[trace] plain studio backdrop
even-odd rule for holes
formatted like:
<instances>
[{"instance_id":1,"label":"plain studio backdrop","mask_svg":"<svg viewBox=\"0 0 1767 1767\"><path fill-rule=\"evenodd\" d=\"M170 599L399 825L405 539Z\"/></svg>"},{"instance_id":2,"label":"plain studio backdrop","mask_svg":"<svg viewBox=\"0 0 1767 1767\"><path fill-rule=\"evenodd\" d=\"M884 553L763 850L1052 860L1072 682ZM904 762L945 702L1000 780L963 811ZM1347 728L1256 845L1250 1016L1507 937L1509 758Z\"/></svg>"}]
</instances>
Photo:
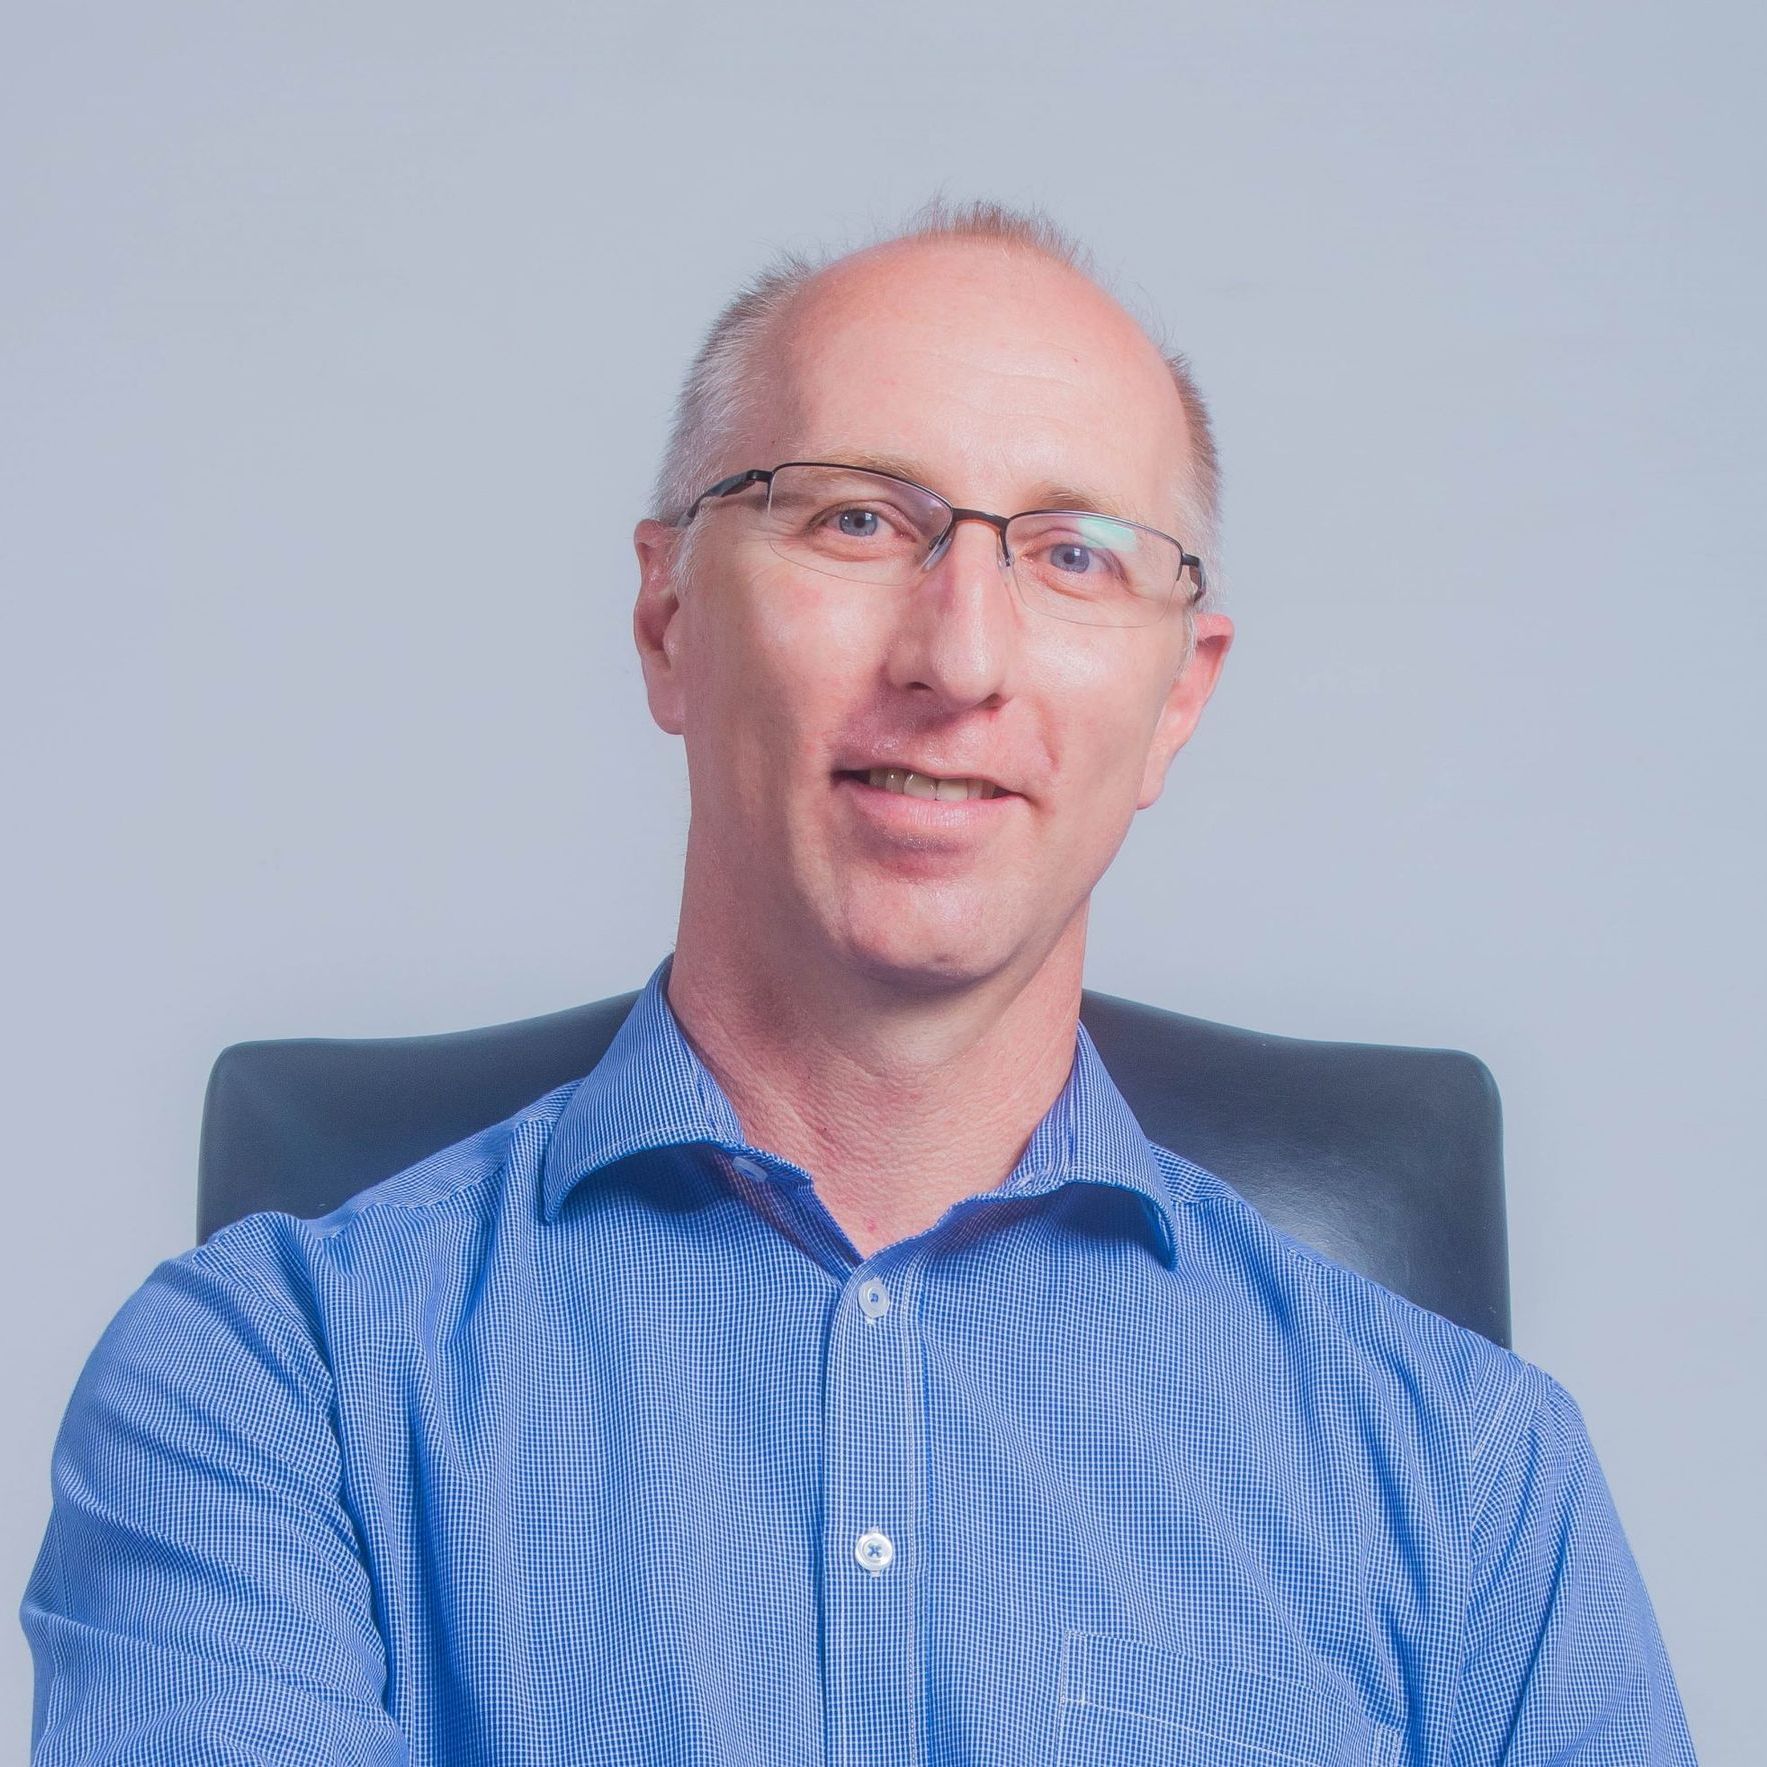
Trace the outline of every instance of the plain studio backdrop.
<instances>
[{"instance_id":1,"label":"plain studio backdrop","mask_svg":"<svg viewBox=\"0 0 1767 1767\"><path fill-rule=\"evenodd\" d=\"M1216 408L1227 483L1227 604L1240 633L1213 706L1094 898L1088 985L1211 1018L1302 1036L1468 1047L1491 1064L1505 1099L1517 1346L1580 1399L1660 1617L1704 1762L1758 1760L1763 1564L1761 1077L1762 278L1758 8L899 4L886 11L764 1L688 7L78 4L12 10L0 59L0 563L5 589L7 912L4 1581L13 1615L47 1518L49 1448L75 1377L106 1321L157 1261L191 1245L199 1104L216 1051L244 1037L430 1033L532 1015L638 986L672 941L687 807L682 751L649 722L628 626L637 573L630 547L681 370L717 304L777 246L857 239L934 191L1044 205L1164 317ZM0 1656L0 1728L21 1739L29 1720L29 1657L12 1618Z\"/></svg>"}]
</instances>

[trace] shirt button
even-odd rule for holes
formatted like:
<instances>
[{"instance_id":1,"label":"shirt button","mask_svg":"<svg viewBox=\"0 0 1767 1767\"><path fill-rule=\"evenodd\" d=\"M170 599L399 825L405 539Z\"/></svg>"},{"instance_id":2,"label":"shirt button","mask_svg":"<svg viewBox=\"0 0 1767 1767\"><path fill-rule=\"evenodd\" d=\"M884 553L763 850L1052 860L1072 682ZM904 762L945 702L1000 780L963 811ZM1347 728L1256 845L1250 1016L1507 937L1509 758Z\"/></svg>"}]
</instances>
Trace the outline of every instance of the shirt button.
<instances>
[{"instance_id":1,"label":"shirt button","mask_svg":"<svg viewBox=\"0 0 1767 1767\"><path fill-rule=\"evenodd\" d=\"M766 1179L765 1169L753 1159L740 1155L733 1158L732 1165L737 1174L750 1181L761 1182Z\"/></svg>"},{"instance_id":2,"label":"shirt button","mask_svg":"<svg viewBox=\"0 0 1767 1767\"><path fill-rule=\"evenodd\" d=\"M873 1528L866 1531L859 1536L855 1545L855 1556L859 1563L875 1575L880 1574L894 1560L895 1548L889 1537L880 1530Z\"/></svg>"},{"instance_id":3,"label":"shirt button","mask_svg":"<svg viewBox=\"0 0 1767 1767\"><path fill-rule=\"evenodd\" d=\"M867 1279L859 1288L858 1299L861 1309L868 1319L877 1319L887 1312L891 1303L889 1293L880 1279L873 1277Z\"/></svg>"}]
</instances>

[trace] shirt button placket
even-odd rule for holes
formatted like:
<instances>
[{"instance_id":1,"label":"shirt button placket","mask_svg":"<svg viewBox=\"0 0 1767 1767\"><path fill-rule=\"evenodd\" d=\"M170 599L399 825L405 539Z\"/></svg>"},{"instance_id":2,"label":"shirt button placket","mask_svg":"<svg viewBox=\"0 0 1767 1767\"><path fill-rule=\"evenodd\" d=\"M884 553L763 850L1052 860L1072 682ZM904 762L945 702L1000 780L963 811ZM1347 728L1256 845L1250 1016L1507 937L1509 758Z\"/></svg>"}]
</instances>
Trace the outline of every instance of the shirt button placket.
<instances>
[{"instance_id":1,"label":"shirt button placket","mask_svg":"<svg viewBox=\"0 0 1767 1767\"><path fill-rule=\"evenodd\" d=\"M913 1271L899 1263L885 1270L861 1266L853 1271L830 1320L824 1411L825 1567L827 1754L832 1767L899 1767L924 1761L920 1652L916 1623L923 1501L919 1466L922 1435L920 1349L909 1300Z\"/></svg>"}]
</instances>

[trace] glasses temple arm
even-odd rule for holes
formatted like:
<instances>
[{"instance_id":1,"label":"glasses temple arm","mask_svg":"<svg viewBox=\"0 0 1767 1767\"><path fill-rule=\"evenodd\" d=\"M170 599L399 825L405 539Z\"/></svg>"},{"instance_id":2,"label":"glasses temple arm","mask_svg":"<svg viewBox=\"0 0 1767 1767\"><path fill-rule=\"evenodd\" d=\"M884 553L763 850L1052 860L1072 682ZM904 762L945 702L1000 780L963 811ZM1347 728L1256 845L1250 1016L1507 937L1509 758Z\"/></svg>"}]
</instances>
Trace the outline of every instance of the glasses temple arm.
<instances>
[{"instance_id":1,"label":"glasses temple arm","mask_svg":"<svg viewBox=\"0 0 1767 1767\"><path fill-rule=\"evenodd\" d=\"M694 517L703 503L708 500L728 496L752 483L771 481L772 471L765 469L750 469L729 476L715 483L697 497L677 522L677 526L685 527Z\"/></svg>"}]
</instances>

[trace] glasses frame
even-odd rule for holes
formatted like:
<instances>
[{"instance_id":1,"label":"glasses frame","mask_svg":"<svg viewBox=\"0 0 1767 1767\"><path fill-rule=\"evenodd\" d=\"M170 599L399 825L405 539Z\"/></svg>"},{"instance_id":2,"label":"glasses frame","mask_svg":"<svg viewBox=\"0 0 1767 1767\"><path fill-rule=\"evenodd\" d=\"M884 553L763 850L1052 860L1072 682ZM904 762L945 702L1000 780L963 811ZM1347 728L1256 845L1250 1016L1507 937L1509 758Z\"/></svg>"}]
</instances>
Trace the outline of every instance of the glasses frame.
<instances>
[{"instance_id":1,"label":"glasses frame","mask_svg":"<svg viewBox=\"0 0 1767 1767\"><path fill-rule=\"evenodd\" d=\"M1180 560L1174 584L1189 570L1194 581L1188 605L1193 607L1207 593L1203 559L1188 551L1177 537L1155 527L1090 510L1038 509L1022 511L1011 517L953 504L939 492L897 473L840 462L794 459L767 469L751 468L726 476L704 490L673 525L681 529L689 525L705 503L731 496L755 483L770 485L775 474L789 466L811 466L865 473L901 484L930 498L950 510L950 518L919 568L928 569L942 554L961 520L978 520L996 528L1001 551L1009 568L1013 563L1006 539L1007 526L1021 516L1069 515L1109 520L1170 542L1178 551Z\"/></svg>"}]
</instances>

